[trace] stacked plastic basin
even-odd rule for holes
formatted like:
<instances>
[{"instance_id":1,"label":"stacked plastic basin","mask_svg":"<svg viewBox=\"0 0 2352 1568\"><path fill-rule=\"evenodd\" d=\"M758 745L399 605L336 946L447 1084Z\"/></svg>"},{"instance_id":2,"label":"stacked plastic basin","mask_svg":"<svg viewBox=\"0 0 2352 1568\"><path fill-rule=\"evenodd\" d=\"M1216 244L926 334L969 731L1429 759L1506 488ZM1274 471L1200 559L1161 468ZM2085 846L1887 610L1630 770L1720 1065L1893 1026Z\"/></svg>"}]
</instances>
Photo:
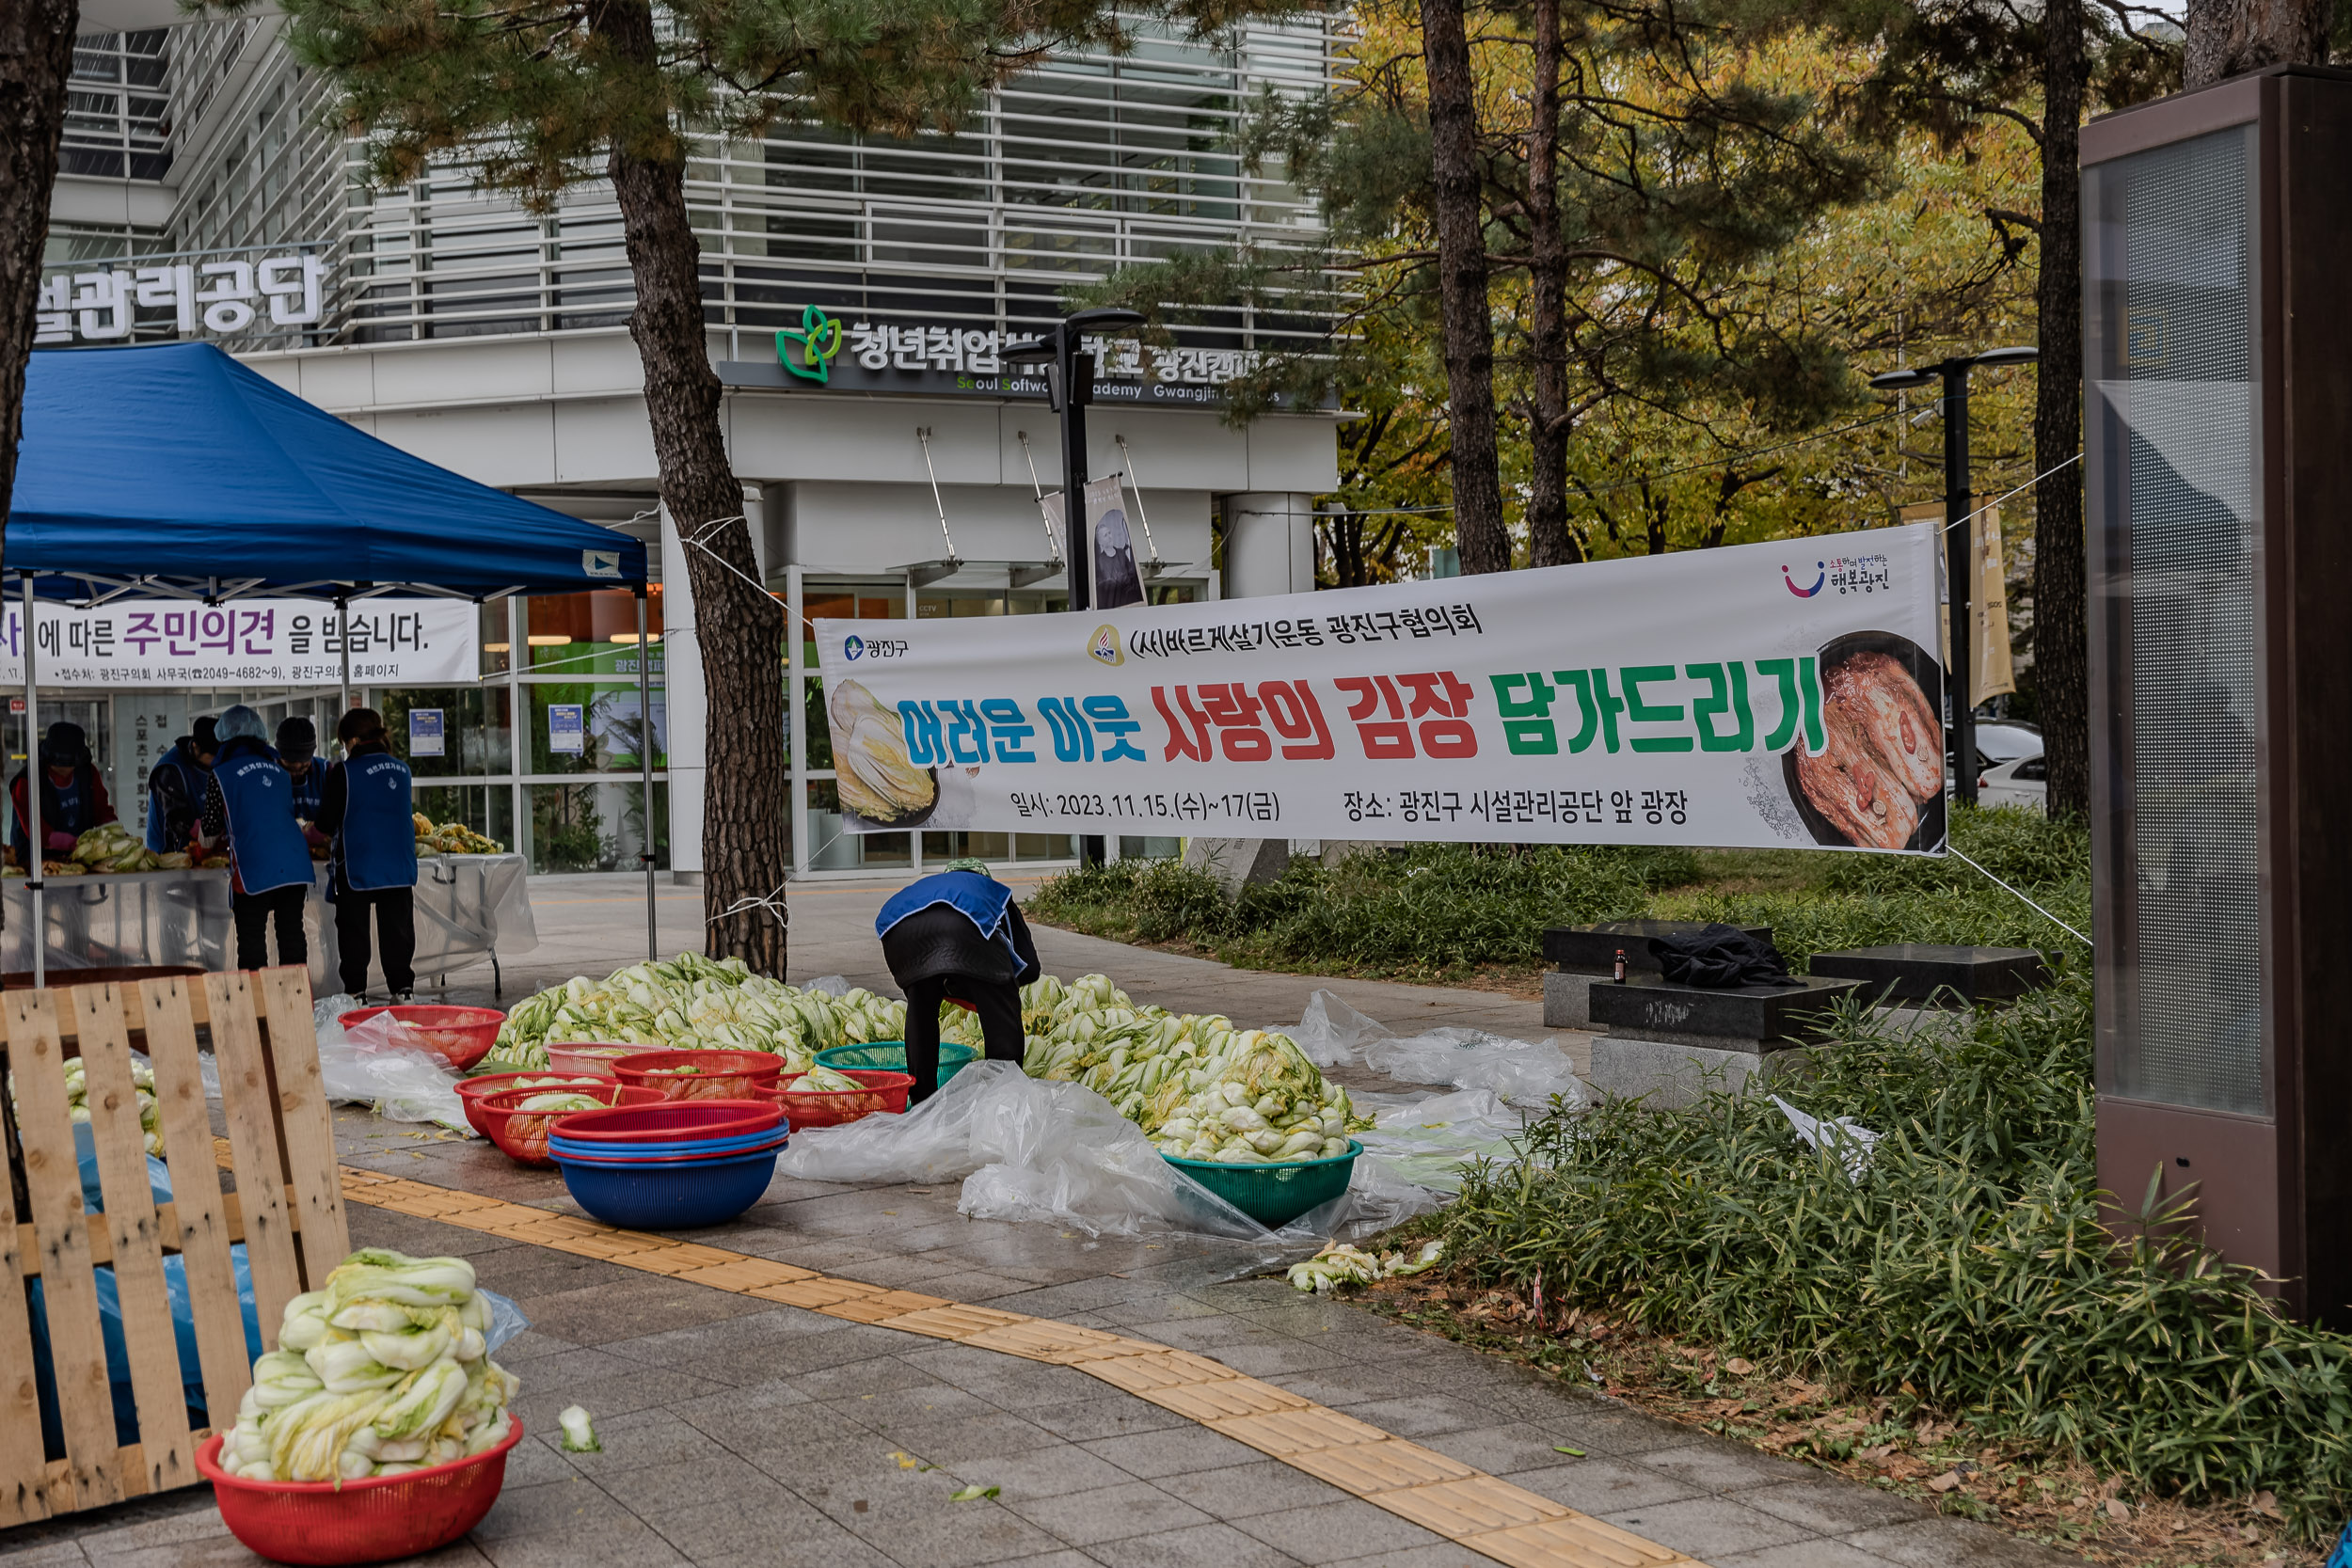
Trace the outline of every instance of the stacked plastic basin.
<instances>
[{"instance_id":1,"label":"stacked plastic basin","mask_svg":"<svg viewBox=\"0 0 2352 1568\"><path fill-rule=\"evenodd\" d=\"M718 1225L739 1215L765 1193L789 1132L783 1106L772 1100L697 1100L570 1113L554 1121L546 1144L573 1197L589 1214L612 1226L635 1229L666 1230Z\"/></svg>"}]
</instances>

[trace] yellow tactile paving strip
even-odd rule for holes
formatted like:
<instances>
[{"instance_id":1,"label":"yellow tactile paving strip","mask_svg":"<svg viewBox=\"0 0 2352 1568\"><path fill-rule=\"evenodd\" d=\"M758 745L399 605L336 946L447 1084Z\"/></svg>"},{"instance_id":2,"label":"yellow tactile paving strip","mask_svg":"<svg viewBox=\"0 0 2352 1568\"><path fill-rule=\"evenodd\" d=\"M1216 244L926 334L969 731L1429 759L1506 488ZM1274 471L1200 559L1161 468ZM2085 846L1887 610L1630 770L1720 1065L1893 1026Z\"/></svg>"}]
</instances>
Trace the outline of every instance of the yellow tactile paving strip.
<instances>
[{"instance_id":1,"label":"yellow tactile paving strip","mask_svg":"<svg viewBox=\"0 0 2352 1568\"><path fill-rule=\"evenodd\" d=\"M343 1166L344 1199L841 1318L1073 1368L1207 1427L1512 1568L1706 1568L1689 1558L1193 1353L1074 1325L866 1284L728 1250L603 1226L590 1220Z\"/></svg>"}]
</instances>

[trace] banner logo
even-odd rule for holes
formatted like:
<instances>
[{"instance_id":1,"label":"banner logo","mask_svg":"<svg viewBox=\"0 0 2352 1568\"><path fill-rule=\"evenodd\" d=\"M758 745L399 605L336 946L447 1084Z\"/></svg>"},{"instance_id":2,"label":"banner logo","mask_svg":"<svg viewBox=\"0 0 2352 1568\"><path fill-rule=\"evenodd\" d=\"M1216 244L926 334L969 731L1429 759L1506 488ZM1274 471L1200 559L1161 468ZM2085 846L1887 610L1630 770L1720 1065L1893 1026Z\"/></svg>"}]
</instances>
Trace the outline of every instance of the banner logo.
<instances>
[{"instance_id":1,"label":"banner logo","mask_svg":"<svg viewBox=\"0 0 2352 1568\"><path fill-rule=\"evenodd\" d=\"M582 554L582 574L592 578L617 578L621 577L620 554L616 551L583 549Z\"/></svg>"},{"instance_id":2,"label":"banner logo","mask_svg":"<svg viewBox=\"0 0 2352 1568\"><path fill-rule=\"evenodd\" d=\"M1790 594L1801 598L1810 598L1820 593L1826 581L1826 562L1817 562L1817 580L1809 587L1801 587L1796 584L1785 563L1781 567L1785 583Z\"/></svg>"},{"instance_id":3,"label":"banner logo","mask_svg":"<svg viewBox=\"0 0 2352 1568\"><path fill-rule=\"evenodd\" d=\"M1124 657L1115 627L1106 624L1098 627L1090 638L1088 649L1089 656L1099 663L1112 667L1123 666Z\"/></svg>"},{"instance_id":4,"label":"banner logo","mask_svg":"<svg viewBox=\"0 0 2352 1568\"><path fill-rule=\"evenodd\" d=\"M829 382L831 363L843 345L843 325L839 320L829 318L818 306L810 305L803 308L801 329L781 329L775 334L778 361L788 373L823 385ZM797 364L787 343L795 342L801 346L801 362Z\"/></svg>"},{"instance_id":5,"label":"banner logo","mask_svg":"<svg viewBox=\"0 0 2352 1568\"><path fill-rule=\"evenodd\" d=\"M853 634L847 638L844 644L844 654L848 660L854 661L862 656L865 650L865 643L862 638Z\"/></svg>"}]
</instances>

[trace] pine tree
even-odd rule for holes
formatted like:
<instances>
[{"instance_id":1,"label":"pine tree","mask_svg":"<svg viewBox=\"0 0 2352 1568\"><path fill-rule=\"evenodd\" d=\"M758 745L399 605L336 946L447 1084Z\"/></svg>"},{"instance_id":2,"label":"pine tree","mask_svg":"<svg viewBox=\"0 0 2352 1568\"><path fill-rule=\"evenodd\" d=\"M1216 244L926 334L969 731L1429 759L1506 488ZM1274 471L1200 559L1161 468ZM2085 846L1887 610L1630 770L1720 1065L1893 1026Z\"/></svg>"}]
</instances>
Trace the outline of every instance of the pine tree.
<instances>
[{"instance_id":1,"label":"pine tree","mask_svg":"<svg viewBox=\"0 0 2352 1568\"><path fill-rule=\"evenodd\" d=\"M722 391L707 356L697 245L686 203L683 172L695 136L756 139L775 123L811 120L898 135L952 128L981 106L993 87L1062 43L1123 49L1123 22L1150 9L1132 6L1116 17L1098 0L665 0L658 11L650 0L286 0L291 49L333 84L342 121L369 140L369 174L381 186L411 182L437 158L470 164L483 184L546 211L574 183L608 180L619 205L637 298L629 327L641 356L663 505L685 548L707 689L707 785L704 834L709 950L781 975L786 934L779 906L787 861L780 605L758 586L740 484L732 471L718 415ZM1172 0L1157 12L1205 29L1241 14L1228 0Z\"/></svg>"}]
</instances>

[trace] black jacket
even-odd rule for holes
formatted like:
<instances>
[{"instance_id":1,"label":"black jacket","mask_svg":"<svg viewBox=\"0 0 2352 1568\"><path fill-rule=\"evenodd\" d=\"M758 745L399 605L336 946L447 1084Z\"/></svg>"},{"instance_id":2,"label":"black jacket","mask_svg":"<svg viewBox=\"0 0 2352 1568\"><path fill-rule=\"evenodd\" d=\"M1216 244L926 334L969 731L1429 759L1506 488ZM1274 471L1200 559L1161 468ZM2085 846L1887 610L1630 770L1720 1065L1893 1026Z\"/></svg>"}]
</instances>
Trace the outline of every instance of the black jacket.
<instances>
[{"instance_id":1,"label":"black jacket","mask_svg":"<svg viewBox=\"0 0 2352 1568\"><path fill-rule=\"evenodd\" d=\"M939 904L909 916L894 925L881 939L890 972L900 986L944 975L990 984L1025 985L1042 974L1032 938L1017 905L1007 905L1006 928L1011 942L982 937L972 920L950 905Z\"/></svg>"}]
</instances>

